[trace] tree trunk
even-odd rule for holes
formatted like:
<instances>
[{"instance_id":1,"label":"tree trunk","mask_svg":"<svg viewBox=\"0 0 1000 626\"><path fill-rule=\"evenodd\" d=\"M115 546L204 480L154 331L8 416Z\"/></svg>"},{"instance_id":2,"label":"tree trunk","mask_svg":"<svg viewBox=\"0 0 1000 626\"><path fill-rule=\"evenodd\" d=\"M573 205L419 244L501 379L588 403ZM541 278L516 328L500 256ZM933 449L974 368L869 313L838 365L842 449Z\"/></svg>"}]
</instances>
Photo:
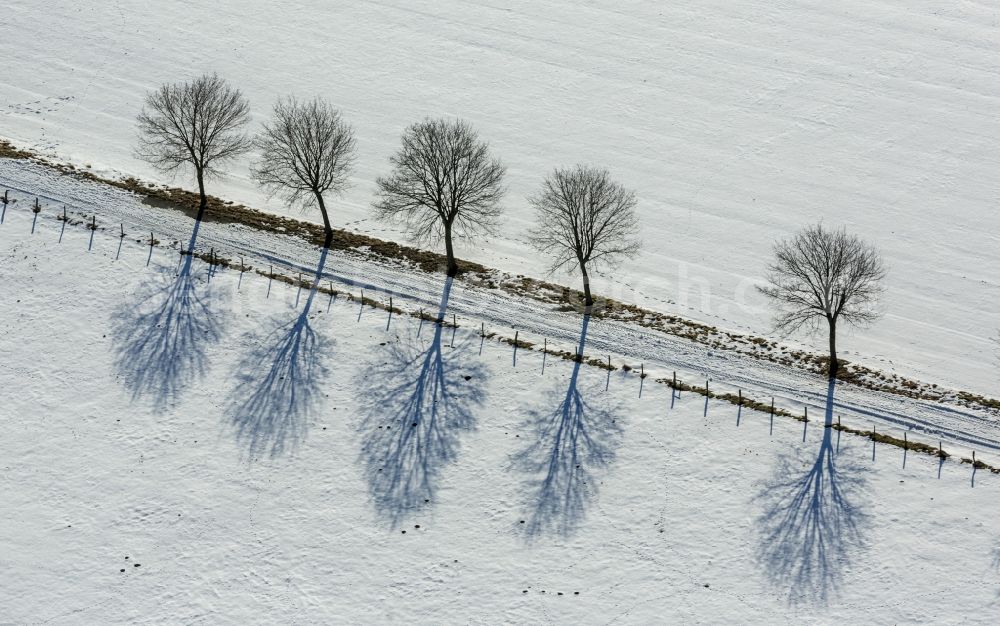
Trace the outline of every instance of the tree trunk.
<instances>
[{"instance_id":1,"label":"tree trunk","mask_svg":"<svg viewBox=\"0 0 1000 626\"><path fill-rule=\"evenodd\" d=\"M204 175L203 168L196 168L198 187L199 185L199 208L196 219L199 223L203 219L207 206L207 196L205 192Z\"/></svg>"},{"instance_id":2,"label":"tree trunk","mask_svg":"<svg viewBox=\"0 0 1000 626\"><path fill-rule=\"evenodd\" d=\"M325 234L324 243L324 248L329 249L331 246L333 238L333 231L322 194L318 191L314 191L317 201L324 223Z\"/></svg>"},{"instance_id":3,"label":"tree trunk","mask_svg":"<svg viewBox=\"0 0 1000 626\"><path fill-rule=\"evenodd\" d=\"M444 232L447 261L447 276L454 277L458 275L458 266L454 254L451 229L451 224L446 223Z\"/></svg>"},{"instance_id":4,"label":"tree trunk","mask_svg":"<svg viewBox=\"0 0 1000 626\"><path fill-rule=\"evenodd\" d=\"M829 326L829 354L830 361L828 370L830 379L836 378L839 367L836 352L836 318L828 318Z\"/></svg>"},{"instance_id":5,"label":"tree trunk","mask_svg":"<svg viewBox=\"0 0 1000 626\"><path fill-rule=\"evenodd\" d=\"M592 312L594 301L591 293L589 277L585 264L581 263L580 267L583 281L585 300L584 302L585 306L585 315L590 315Z\"/></svg>"}]
</instances>

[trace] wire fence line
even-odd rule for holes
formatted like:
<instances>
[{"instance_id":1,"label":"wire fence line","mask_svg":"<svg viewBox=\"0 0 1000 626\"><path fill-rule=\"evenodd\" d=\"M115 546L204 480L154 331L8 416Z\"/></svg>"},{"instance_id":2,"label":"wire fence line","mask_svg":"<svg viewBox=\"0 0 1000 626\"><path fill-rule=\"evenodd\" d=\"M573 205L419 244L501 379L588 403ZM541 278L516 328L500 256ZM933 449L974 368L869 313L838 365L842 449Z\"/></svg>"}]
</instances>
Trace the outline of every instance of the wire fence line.
<instances>
[{"instance_id":1,"label":"wire fence line","mask_svg":"<svg viewBox=\"0 0 1000 626\"><path fill-rule=\"evenodd\" d=\"M209 282L221 270L239 271L237 290L243 287L245 275L267 278L267 298L275 281L297 288L296 304L304 288L329 295L326 311L341 295L358 305L358 322L368 309L381 310L386 316L386 331L390 330L394 317L406 316L452 328L453 334L459 327L478 328L480 354L487 338L510 346L512 367L517 367L518 351L541 354L540 370L543 375L552 358L581 363L607 370L605 390L609 390L613 371L622 381L631 380L639 397L643 395L646 379L653 376L643 362L631 364L621 356L616 362L611 355L593 356L580 353L575 345L563 348L555 341L543 336L541 344L526 337L516 328L495 329L488 327L485 320L451 313L450 319L437 319L421 307L400 308L395 302L408 299L404 292L363 281L341 280L348 288L337 287L328 274L321 273L312 278L304 278L301 271L288 267L294 274L275 271L273 262L266 273L245 263L245 257L239 257L239 266L210 247L207 252L196 248L196 237L192 236L186 249L181 239L175 239L167 249L176 249L179 264L186 255L201 260L207 268L206 278ZM166 248L154 232L137 234L136 227L126 228L124 222L102 223L95 211L71 212L65 203L42 204L40 196L12 196L9 189L0 198L0 226L9 223L12 215L24 213L20 209L24 205L32 213L29 236L41 236L43 231L38 221L39 215L55 215L60 226L57 243L62 246L67 226L81 228L88 233L87 252L94 251L95 234L99 231L116 241L114 260L120 260L126 239L147 252L145 266L150 267L157 249ZM738 385L713 383L712 373L671 371L669 376L653 377L654 382L665 385L670 389L670 409L687 392L704 398L703 417L708 417L711 402L735 405L735 424L738 429L745 421L744 410L768 415L768 429L773 434L774 416L797 419L803 423L803 442L810 424L809 407L823 411L823 406L803 403L777 404L775 396L754 399ZM909 452L927 453L939 457L938 475L945 460L954 455L944 448L944 437L933 445L910 439L907 428L885 428L880 432L873 422L870 428L844 425L837 414L836 423L828 422L822 426L836 430L839 438L842 431L869 439L872 444L872 462L877 460L876 444L880 443L901 448L902 465L905 469ZM959 463L971 465L974 483L976 470L1000 471L976 457L976 449L970 448L971 458L959 457ZM948 449L954 449L960 443L949 441Z\"/></svg>"}]
</instances>

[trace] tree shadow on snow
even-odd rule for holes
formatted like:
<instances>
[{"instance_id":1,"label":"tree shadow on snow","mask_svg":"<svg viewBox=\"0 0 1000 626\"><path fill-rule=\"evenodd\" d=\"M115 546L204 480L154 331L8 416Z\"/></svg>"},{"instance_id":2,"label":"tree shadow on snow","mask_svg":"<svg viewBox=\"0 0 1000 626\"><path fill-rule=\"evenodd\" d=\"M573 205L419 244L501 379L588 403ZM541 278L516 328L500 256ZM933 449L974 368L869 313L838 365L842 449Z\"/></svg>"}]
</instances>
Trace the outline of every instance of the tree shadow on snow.
<instances>
[{"instance_id":1,"label":"tree shadow on snow","mask_svg":"<svg viewBox=\"0 0 1000 626\"><path fill-rule=\"evenodd\" d=\"M252 461L266 455L275 458L287 452L293 453L306 436L308 427L320 404L321 392L329 373L324 361L328 358L329 341L311 325L310 316L329 251L324 248L316 268L313 282L301 311L291 320L285 315L273 317L268 325L270 330L238 364L235 377L237 381L226 410L226 418L234 430L237 442L245 449L245 460Z\"/></svg>"},{"instance_id":2,"label":"tree shadow on snow","mask_svg":"<svg viewBox=\"0 0 1000 626\"><path fill-rule=\"evenodd\" d=\"M530 446L514 456L514 463L530 476L527 482L528 492L533 494L530 503L526 530L529 537L544 534L556 534L567 536L573 533L585 515L588 504L597 494L596 470L604 470L613 460L623 431L615 416L619 407L610 405L606 394L601 406L587 401L580 390L579 378L590 317L584 315L577 353L568 387L564 390L559 386L550 391L545 406L557 405L554 410L530 409L522 432L532 432Z\"/></svg>"},{"instance_id":3,"label":"tree shadow on snow","mask_svg":"<svg viewBox=\"0 0 1000 626\"><path fill-rule=\"evenodd\" d=\"M360 426L362 437L361 461L371 497L378 514L396 527L409 515L434 502L436 489L442 469L457 459L460 435L475 429L475 413L484 403L487 368L478 361L470 335L457 344L446 345L443 336L447 334L453 343L454 331L445 334L445 315L453 280L450 276L444 286L436 322L432 324L430 338L420 339L420 330L414 332L411 326L407 334L380 347L372 364L358 374L356 386L364 413Z\"/></svg>"},{"instance_id":4,"label":"tree shadow on snow","mask_svg":"<svg viewBox=\"0 0 1000 626\"><path fill-rule=\"evenodd\" d=\"M833 442L833 406L836 381L830 380L828 388L823 435L816 458L804 462L809 468L801 474L802 459L792 453L780 457L771 479L764 484L756 499L763 505L764 512L757 520L759 539L757 557L770 581L776 588L788 593L790 604L826 604L837 592L842 582L843 572L865 545L864 535L871 518L864 510L867 503L867 480L864 468L856 460L838 459Z\"/></svg>"},{"instance_id":5,"label":"tree shadow on snow","mask_svg":"<svg viewBox=\"0 0 1000 626\"><path fill-rule=\"evenodd\" d=\"M162 413L177 401L188 385L205 375L207 368L206 348L221 339L222 331L219 297L193 267L195 257L193 253L201 222L196 222L187 248L188 253L183 255L175 276L172 268L163 268L156 279L138 290L134 301L120 307L112 319L116 371L134 399L145 398L150 400L155 412Z\"/></svg>"}]
</instances>

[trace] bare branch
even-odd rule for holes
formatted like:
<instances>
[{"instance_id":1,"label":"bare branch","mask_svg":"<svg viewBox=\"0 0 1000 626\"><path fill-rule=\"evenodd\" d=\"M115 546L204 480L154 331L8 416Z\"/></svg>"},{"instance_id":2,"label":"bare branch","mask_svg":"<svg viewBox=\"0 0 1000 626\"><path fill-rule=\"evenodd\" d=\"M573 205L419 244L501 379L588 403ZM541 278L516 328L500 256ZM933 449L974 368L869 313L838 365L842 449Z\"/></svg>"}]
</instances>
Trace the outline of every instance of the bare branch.
<instances>
[{"instance_id":1,"label":"bare branch","mask_svg":"<svg viewBox=\"0 0 1000 626\"><path fill-rule=\"evenodd\" d=\"M292 203L307 206L315 204L320 209L329 236L331 227L324 200L324 194L341 192L346 188L350 171L355 159L356 145L353 131L333 106L318 98L303 103L290 98L275 104L272 121L266 125L254 142L262 157L251 169L251 173L258 183L272 194L280 194Z\"/></svg>"},{"instance_id":2,"label":"bare branch","mask_svg":"<svg viewBox=\"0 0 1000 626\"><path fill-rule=\"evenodd\" d=\"M529 199L537 214L537 228L529 239L536 249L553 257L552 270L578 267L583 275L587 306L594 304L590 295L588 267L597 264L614 265L638 252L640 244L637 238L638 224L635 212L636 200L634 192L612 181L607 170L579 165L571 169L557 169L544 181L542 191Z\"/></svg>"},{"instance_id":3,"label":"bare branch","mask_svg":"<svg viewBox=\"0 0 1000 626\"><path fill-rule=\"evenodd\" d=\"M163 85L147 95L145 105L137 118L138 130L138 145L135 154L163 172L173 173L186 164L193 166L198 180L203 210L205 202L203 177L219 174L223 165L249 149L250 142L242 129L250 121L249 104L240 91L214 74L199 77L190 82Z\"/></svg>"},{"instance_id":4,"label":"bare branch","mask_svg":"<svg viewBox=\"0 0 1000 626\"><path fill-rule=\"evenodd\" d=\"M502 184L505 168L497 159L491 157L488 144L480 140L472 127L467 122L427 119L409 127L402 136L402 148L389 159L394 169L390 175L377 180L378 192L374 208L378 218L403 224L416 240L426 241L444 238L449 262L449 274L457 273L452 246L452 235L467 237L495 232L501 212L500 201L505 190Z\"/></svg>"},{"instance_id":5,"label":"bare branch","mask_svg":"<svg viewBox=\"0 0 1000 626\"><path fill-rule=\"evenodd\" d=\"M825 321L830 329L831 370L836 370L835 338L836 324L841 319L852 325L863 326L873 322L880 316L876 306L887 270L877 249L843 230L829 230L819 224L805 229L789 240L778 242L774 248L775 260L769 268L767 285L758 289L778 307L774 323L779 330L793 332L803 328L814 330Z\"/></svg>"}]
</instances>

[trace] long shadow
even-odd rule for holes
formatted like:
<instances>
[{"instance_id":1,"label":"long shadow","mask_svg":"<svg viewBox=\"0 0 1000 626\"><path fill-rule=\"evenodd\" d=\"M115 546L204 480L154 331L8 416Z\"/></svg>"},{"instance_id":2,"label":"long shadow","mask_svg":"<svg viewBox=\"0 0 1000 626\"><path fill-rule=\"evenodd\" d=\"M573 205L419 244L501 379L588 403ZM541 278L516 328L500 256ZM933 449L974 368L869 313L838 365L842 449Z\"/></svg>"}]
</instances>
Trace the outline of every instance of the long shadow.
<instances>
[{"instance_id":1,"label":"long shadow","mask_svg":"<svg viewBox=\"0 0 1000 626\"><path fill-rule=\"evenodd\" d=\"M268 325L271 329L237 365L235 377L237 381L226 410L226 418L234 430L237 441L245 450L245 459L252 461L266 455L273 458L296 450L307 434L308 426L319 408L322 387L326 383L329 372L324 360L329 358L329 343L323 335L311 326L310 316L328 255L328 249L323 248L310 290L300 313L290 320L285 316L273 317Z\"/></svg>"},{"instance_id":2,"label":"long shadow","mask_svg":"<svg viewBox=\"0 0 1000 626\"><path fill-rule=\"evenodd\" d=\"M542 534L556 534L567 536L573 533L584 516L589 503L597 494L596 471L605 469L613 460L623 431L616 417L617 407L609 404L605 394L602 405L588 402L581 391L579 381L590 316L585 314L573 369L568 386L564 391L561 386L553 388L543 406L556 405L554 410L530 409L523 430L532 433L530 446L514 456L514 462L527 476L527 490L531 495L526 531L530 537Z\"/></svg>"},{"instance_id":3,"label":"long shadow","mask_svg":"<svg viewBox=\"0 0 1000 626\"><path fill-rule=\"evenodd\" d=\"M485 401L484 389L488 370L477 358L471 335L449 346L443 339L445 315L453 280L450 276L444 286L433 335L423 341L411 326L406 335L379 348L372 363L358 374L356 387L364 413L360 424L362 443L360 459L376 511L394 528L407 517L433 503L442 470L458 457L460 436L475 429L475 413Z\"/></svg>"},{"instance_id":4,"label":"long shadow","mask_svg":"<svg viewBox=\"0 0 1000 626\"><path fill-rule=\"evenodd\" d=\"M771 583L778 589L788 594L790 604L826 604L837 592L842 583L843 571L865 546L865 533L871 518L864 510L867 504L867 477L860 463L839 458L833 443L833 405L836 381L830 380L828 388L823 436L815 460L805 462L807 469L801 472L802 460L789 454L781 456L771 479L764 484L756 500L763 505L764 512L757 520L759 539L757 557Z\"/></svg>"},{"instance_id":5,"label":"long shadow","mask_svg":"<svg viewBox=\"0 0 1000 626\"><path fill-rule=\"evenodd\" d=\"M201 222L196 222L187 248L176 274L172 268L163 268L155 279L138 290L134 301L123 304L115 313L112 319L116 371L135 400L142 398L150 400L155 411L165 412L192 382L204 376L207 370L206 348L221 339L222 331L219 296L211 291L194 268L194 251Z\"/></svg>"}]
</instances>

